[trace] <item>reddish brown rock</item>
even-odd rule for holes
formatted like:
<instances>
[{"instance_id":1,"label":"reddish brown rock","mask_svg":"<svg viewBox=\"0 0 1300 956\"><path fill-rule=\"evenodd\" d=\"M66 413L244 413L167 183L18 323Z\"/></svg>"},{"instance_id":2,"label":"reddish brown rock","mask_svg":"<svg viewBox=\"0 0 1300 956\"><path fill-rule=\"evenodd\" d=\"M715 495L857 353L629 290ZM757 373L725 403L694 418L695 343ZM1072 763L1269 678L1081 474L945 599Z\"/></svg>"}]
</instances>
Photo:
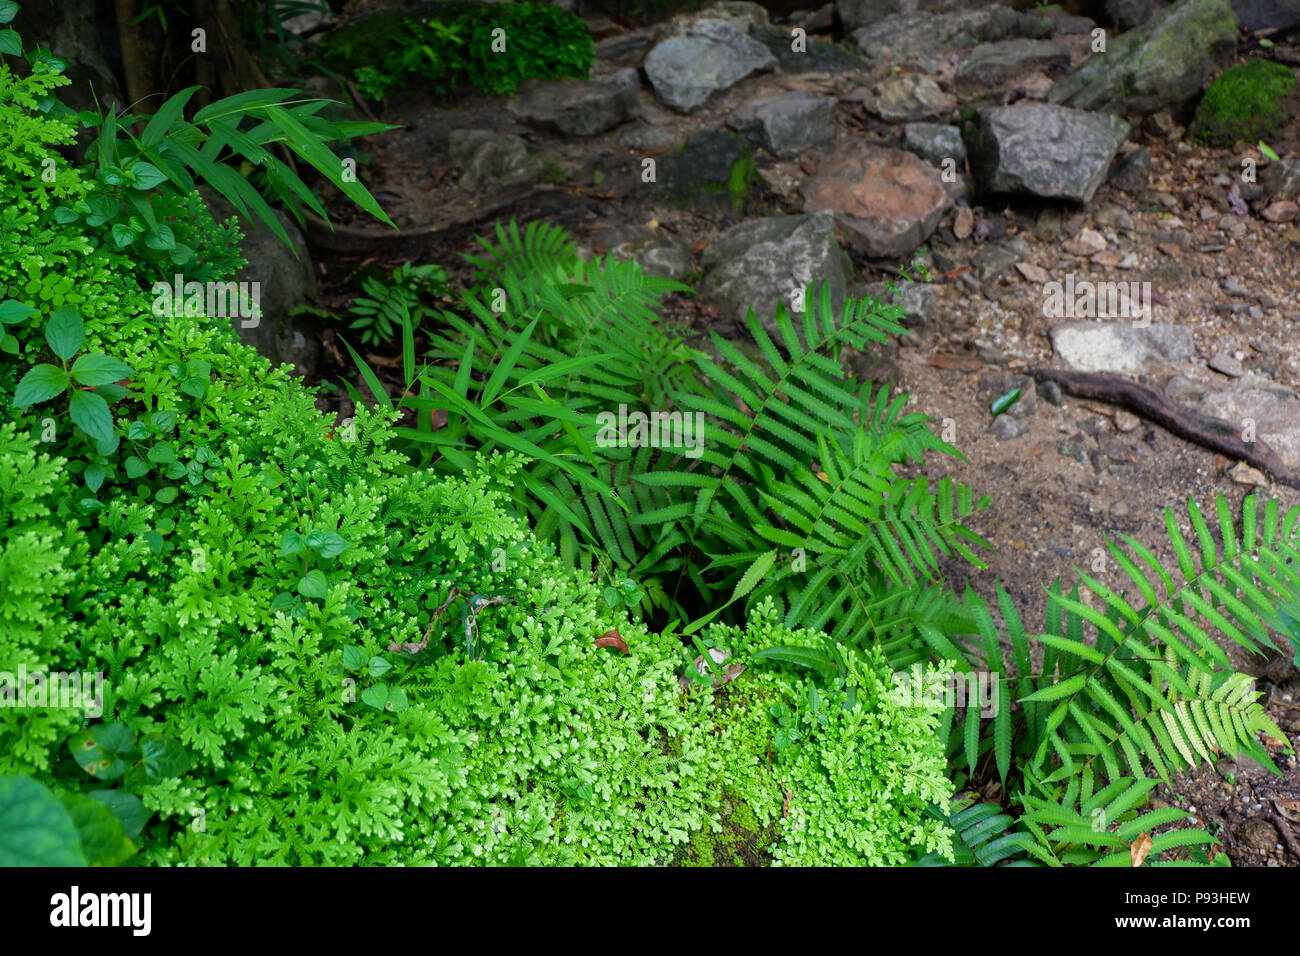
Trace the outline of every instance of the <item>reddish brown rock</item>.
<instances>
[{"instance_id":1,"label":"reddish brown rock","mask_svg":"<svg viewBox=\"0 0 1300 956\"><path fill-rule=\"evenodd\" d=\"M868 257L898 259L907 257L931 235L951 201L938 170L909 152L848 142L835 147L818 158L817 174L801 187L806 213L828 210L833 212L848 241Z\"/></svg>"}]
</instances>

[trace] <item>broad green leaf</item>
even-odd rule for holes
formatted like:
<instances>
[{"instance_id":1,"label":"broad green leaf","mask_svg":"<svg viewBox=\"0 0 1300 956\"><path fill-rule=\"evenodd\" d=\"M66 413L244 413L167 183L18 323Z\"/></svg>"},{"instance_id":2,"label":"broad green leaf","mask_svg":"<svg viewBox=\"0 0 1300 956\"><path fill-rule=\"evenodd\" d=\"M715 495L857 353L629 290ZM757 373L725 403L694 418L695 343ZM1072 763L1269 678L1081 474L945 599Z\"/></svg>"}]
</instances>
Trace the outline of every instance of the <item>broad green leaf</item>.
<instances>
[{"instance_id":1,"label":"broad green leaf","mask_svg":"<svg viewBox=\"0 0 1300 956\"><path fill-rule=\"evenodd\" d=\"M113 425L112 416L107 402L100 396L92 392L77 389L72 392L69 408L69 413L74 423L93 439L100 441L109 439L113 434Z\"/></svg>"},{"instance_id":2,"label":"broad green leaf","mask_svg":"<svg viewBox=\"0 0 1300 956\"><path fill-rule=\"evenodd\" d=\"M26 775L0 776L0 867L85 867L87 863L76 825L60 801L45 785Z\"/></svg>"},{"instance_id":3,"label":"broad green leaf","mask_svg":"<svg viewBox=\"0 0 1300 956\"><path fill-rule=\"evenodd\" d=\"M128 378L133 371L130 367L115 359L98 353L90 353L79 356L71 367L71 377L79 384L93 387L113 383Z\"/></svg>"},{"instance_id":4,"label":"broad green leaf","mask_svg":"<svg viewBox=\"0 0 1300 956\"><path fill-rule=\"evenodd\" d=\"M46 325L44 333L47 342L54 353L65 362L71 359L81 347L84 340L84 324L77 310L71 306L63 306L54 312Z\"/></svg>"},{"instance_id":5,"label":"broad green leaf","mask_svg":"<svg viewBox=\"0 0 1300 956\"><path fill-rule=\"evenodd\" d=\"M325 599L328 589L328 583L326 577L320 569L313 569L299 580L297 588L298 592L305 597L320 599Z\"/></svg>"},{"instance_id":6,"label":"broad green leaf","mask_svg":"<svg viewBox=\"0 0 1300 956\"><path fill-rule=\"evenodd\" d=\"M30 369L19 382L15 389L13 403L17 408L25 408L48 400L62 393L70 385L67 373L62 369L50 364L39 364Z\"/></svg>"}]
</instances>

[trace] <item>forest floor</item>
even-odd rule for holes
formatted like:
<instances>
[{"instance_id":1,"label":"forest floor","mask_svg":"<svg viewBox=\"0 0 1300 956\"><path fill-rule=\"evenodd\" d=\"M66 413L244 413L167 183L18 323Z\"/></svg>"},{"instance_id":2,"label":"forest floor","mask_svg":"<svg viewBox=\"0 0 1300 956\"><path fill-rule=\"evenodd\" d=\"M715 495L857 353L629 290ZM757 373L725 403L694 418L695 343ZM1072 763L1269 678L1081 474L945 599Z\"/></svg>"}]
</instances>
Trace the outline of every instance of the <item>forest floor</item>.
<instances>
[{"instance_id":1,"label":"forest floor","mask_svg":"<svg viewBox=\"0 0 1300 956\"><path fill-rule=\"evenodd\" d=\"M931 460L927 472L935 478L950 475L992 500L969 524L993 544L986 571L950 563L950 582L960 592L967 584L988 597L1000 581L1033 630L1043 619L1047 586L1058 577L1068 589L1081 569L1123 587L1122 571L1093 571L1094 553L1112 530L1132 536L1172 563L1163 519L1171 508L1185 530L1188 498L1207 506L1222 492L1236 513L1251 488L1227 474L1238 463L1099 402L1065 396L1059 406L1027 389L1024 435L1005 440L993 434L988 403L1029 366L1058 367L1035 284L1013 267L980 283L965 266L981 248L977 237L1020 239L1028 250L1022 261L1055 272L1068 260L1081 279L1149 281L1158 297L1153 322L1185 325L1192 331L1196 354L1175 364L1150 367L1140 379L1158 388L1175 374L1221 389L1231 380L1206 364L1224 353L1278 384L1300 392L1300 223L1271 223L1224 208L1222 176L1239 172L1241 149L1205 149L1173 131L1141 127L1129 139L1151 151L1151 176L1145 200L1106 184L1088 206L1050 208L1025 200L985 207L973 201L974 234L958 240L951 211L928 246L957 267L932 277L936 303L931 320L884 353L850 364L866 374L892 379L911 396L912 407L955 429L952 440L967 460ZM367 141L366 182L401 227L472 217L477 204L492 206L492 196L471 196L458 186L446 149L448 128L471 127L521 135L551 161L551 181L479 221L430 234L414 248L320 259L325 303L341 311L355 291L359 266L393 267L406 259L443 264L457 285L470 277L461 255L475 252L474 234L489 235L492 219L545 219L567 226L581 246L599 253L597 235L612 226L641 223L671 231L695 251L739 219L665 205L636 175L644 152L622 145L616 131L575 142L513 121L498 99L469 93L447 106L416 98L391 100L379 117L403 128ZM1275 741L1269 748L1284 776L1278 779L1247 759L1176 779L1159 798L1186 807L1218 835L1235 864L1300 866L1300 764ZM757 78L719 96L690 116L666 116L643 91L646 111L680 141L697 129L718 128L740 101L770 88L838 91L834 76L805 74ZM1300 746L1300 677L1287 651L1262 658L1225 643L1235 665L1257 677L1273 720ZM759 159L760 179L746 216L798 212L795 165L770 159ZM673 295L664 312L701 333L741 334L696 297ZM1107 235L1110 267L1061 248L1085 227ZM1300 99L1293 98L1283 131L1271 145L1281 155L1300 155ZM351 362L326 329L327 362L319 379L356 378ZM397 346L365 355L390 385L401 372ZM856 259L855 283L880 281L897 267ZM1258 491L1300 506L1300 491L1272 483ZM1175 215L1191 240L1177 248L1166 241ZM890 128L869 123L858 134L887 143ZM321 403L348 402L340 391ZM1132 252L1128 271L1114 266Z\"/></svg>"}]
</instances>

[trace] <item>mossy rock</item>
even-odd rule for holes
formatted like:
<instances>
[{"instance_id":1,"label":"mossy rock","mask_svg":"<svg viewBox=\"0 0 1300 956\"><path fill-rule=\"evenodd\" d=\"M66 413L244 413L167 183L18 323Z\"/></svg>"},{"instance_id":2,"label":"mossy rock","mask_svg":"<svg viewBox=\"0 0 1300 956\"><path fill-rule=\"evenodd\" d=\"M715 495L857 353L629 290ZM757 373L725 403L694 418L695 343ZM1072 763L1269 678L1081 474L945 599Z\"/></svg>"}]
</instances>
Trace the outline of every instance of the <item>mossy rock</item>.
<instances>
[{"instance_id":1,"label":"mossy rock","mask_svg":"<svg viewBox=\"0 0 1300 956\"><path fill-rule=\"evenodd\" d=\"M1269 136L1283 115L1282 101L1295 88L1295 75L1286 66L1268 60L1256 58L1223 72L1207 90L1198 106L1190 131L1193 137L1206 144L1227 147L1238 141L1251 142Z\"/></svg>"},{"instance_id":2,"label":"mossy rock","mask_svg":"<svg viewBox=\"0 0 1300 956\"><path fill-rule=\"evenodd\" d=\"M757 174L752 144L742 136L719 130L709 130L694 135L675 152L663 158L663 182L672 201L695 207L729 211L738 217L744 213L751 186Z\"/></svg>"},{"instance_id":3,"label":"mossy rock","mask_svg":"<svg viewBox=\"0 0 1300 956\"><path fill-rule=\"evenodd\" d=\"M764 828L748 803L734 794L728 792L723 799L721 818L722 830L716 833L706 829L694 832L688 842L678 853L673 865L684 867L728 867L767 866L771 863L770 848L777 840L778 828L775 821Z\"/></svg>"}]
</instances>

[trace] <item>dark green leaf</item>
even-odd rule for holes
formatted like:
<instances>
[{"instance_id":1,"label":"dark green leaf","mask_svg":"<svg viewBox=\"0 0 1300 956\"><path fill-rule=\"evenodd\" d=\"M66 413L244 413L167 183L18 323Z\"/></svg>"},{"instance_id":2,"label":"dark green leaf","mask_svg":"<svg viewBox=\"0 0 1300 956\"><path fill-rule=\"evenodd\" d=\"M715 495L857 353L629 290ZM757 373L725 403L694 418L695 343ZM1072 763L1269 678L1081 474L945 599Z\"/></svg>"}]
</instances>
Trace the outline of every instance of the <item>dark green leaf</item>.
<instances>
[{"instance_id":1,"label":"dark green leaf","mask_svg":"<svg viewBox=\"0 0 1300 956\"><path fill-rule=\"evenodd\" d=\"M59 800L46 786L26 775L0 776L0 867L85 867L87 863L80 841L76 825Z\"/></svg>"},{"instance_id":2,"label":"dark green leaf","mask_svg":"<svg viewBox=\"0 0 1300 956\"><path fill-rule=\"evenodd\" d=\"M137 795L120 790L91 790L89 796L101 802L111 811L121 824L126 838L133 841L138 839L151 814Z\"/></svg>"},{"instance_id":3,"label":"dark green leaf","mask_svg":"<svg viewBox=\"0 0 1300 956\"><path fill-rule=\"evenodd\" d=\"M322 571L314 568L299 580L297 588L299 593L305 597L312 598L325 599L328 588L328 582Z\"/></svg>"},{"instance_id":4,"label":"dark green leaf","mask_svg":"<svg viewBox=\"0 0 1300 956\"><path fill-rule=\"evenodd\" d=\"M113 383L128 378L133 371L130 367L115 359L98 353L90 353L79 356L71 367L72 378L80 384L94 387Z\"/></svg>"},{"instance_id":5,"label":"dark green leaf","mask_svg":"<svg viewBox=\"0 0 1300 956\"><path fill-rule=\"evenodd\" d=\"M62 369L50 364L39 364L30 369L19 382L14 393L13 404L19 408L25 408L48 400L62 393L69 385L67 373Z\"/></svg>"},{"instance_id":6,"label":"dark green leaf","mask_svg":"<svg viewBox=\"0 0 1300 956\"><path fill-rule=\"evenodd\" d=\"M68 411L74 423L94 440L105 440L113 434L112 416L108 405L103 398L92 392L81 390L73 390Z\"/></svg>"},{"instance_id":7,"label":"dark green leaf","mask_svg":"<svg viewBox=\"0 0 1300 956\"><path fill-rule=\"evenodd\" d=\"M45 328L45 338L51 349L59 358L66 362L80 349L84 339L84 324L77 310L71 306L63 306L53 313Z\"/></svg>"},{"instance_id":8,"label":"dark green leaf","mask_svg":"<svg viewBox=\"0 0 1300 956\"><path fill-rule=\"evenodd\" d=\"M1011 408L1018 400L1021 394L1020 388L1016 387L997 397L990 406L992 414L996 417Z\"/></svg>"}]
</instances>

